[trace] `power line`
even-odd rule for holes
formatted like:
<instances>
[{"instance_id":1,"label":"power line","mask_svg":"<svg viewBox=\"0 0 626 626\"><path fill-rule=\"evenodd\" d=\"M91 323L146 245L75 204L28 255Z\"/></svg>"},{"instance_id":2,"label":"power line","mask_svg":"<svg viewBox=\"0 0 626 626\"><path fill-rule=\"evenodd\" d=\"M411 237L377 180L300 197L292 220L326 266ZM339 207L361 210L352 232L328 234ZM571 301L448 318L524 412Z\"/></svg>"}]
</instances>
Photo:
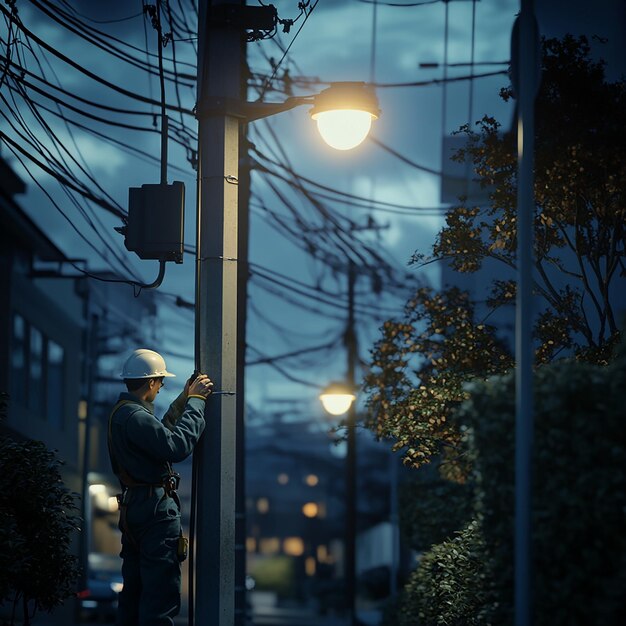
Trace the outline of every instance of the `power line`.
<instances>
[{"instance_id":1,"label":"power line","mask_svg":"<svg viewBox=\"0 0 626 626\"><path fill-rule=\"evenodd\" d=\"M311 286L299 287L293 279L283 278L276 278L276 272L272 272L273 276L267 274L258 268L250 273L252 277L258 277L280 287L289 289L290 294L295 294L309 299L314 300L318 303L334 308L345 310L345 303L335 300L330 299L321 289L312 288ZM355 311L363 315L376 317L383 314L383 309L372 305L368 305L360 303L355 307ZM311 290L311 292L307 291L307 288ZM388 311L391 315L391 310Z\"/></svg>"},{"instance_id":2,"label":"power line","mask_svg":"<svg viewBox=\"0 0 626 626\"><path fill-rule=\"evenodd\" d=\"M81 17L95 23L104 24L117 23L131 20L136 18L142 15L142 12L135 14L122 18L107 20L97 20L89 17L81 13L67 2L63 4L65 4L75 13Z\"/></svg>"},{"instance_id":3,"label":"power line","mask_svg":"<svg viewBox=\"0 0 626 626\"><path fill-rule=\"evenodd\" d=\"M109 265L109 260L103 255L102 251L97 248L93 242L84 235L78 228L74 222L63 210L50 194L43 186L26 165L18 153L10 146L8 147L33 181L46 196L49 200L54 208L59 212L83 241L91 248Z\"/></svg>"},{"instance_id":4,"label":"power line","mask_svg":"<svg viewBox=\"0 0 626 626\"><path fill-rule=\"evenodd\" d=\"M310 387L319 388L319 385L310 381L299 378L288 372L280 366L274 362L270 362L266 364L271 367L281 374L284 377L291 381ZM248 348L259 354L263 354L261 352L249 344L248 343Z\"/></svg>"},{"instance_id":5,"label":"power line","mask_svg":"<svg viewBox=\"0 0 626 626\"><path fill-rule=\"evenodd\" d=\"M0 130L0 138L34 163L41 169L48 174L86 198L111 213L119 217L125 218L125 213L89 192L82 189L60 174L59 174L47 166Z\"/></svg>"},{"instance_id":6,"label":"power line","mask_svg":"<svg viewBox=\"0 0 626 626\"><path fill-rule=\"evenodd\" d=\"M29 88L36 89L38 93L45 93L39 88L37 88L23 77L27 75L60 93L77 101L90 106L96 108L125 115L150 117L154 114L149 111L141 111L117 107L95 101L82 97L75 93L62 88L58 85L54 85L47 80L22 66L8 59L9 63L16 68L20 75L15 77L15 79ZM0 61L7 58L0 55Z\"/></svg>"},{"instance_id":7,"label":"power line","mask_svg":"<svg viewBox=\"0 0 626 626\"><path fill-rule=\"evenodd\" d=\"M420 2L403 3L391 2L383 0L358 0L359 2L367 4L378 4L391 7L402 8L410 8L436 4L440 2L447 2L451 0L423 0Z\"/></svg>"},{"instance_id":8,"label":"power line","mask_svg":"<svg viewBox=\"0 0 626 626\"><path fill-rule=\"evenodd\" d=\"M264 95L275 76L278 70L303 28L311 14L318 4L320 0L316 0L314 4L310 9L308 13L306 13L305 18L298 30L289 44L278 62L275 66L272 73L265 83L262 87L257 100L261 101ZM302 7L306 3L300 3Z\"/></svg>"},{"instance_id":9,"label":"power line","mask_svg":"<svg viewBox=\"0 0 626 626\"><path fill-rule=\"evenodd\" d=\"M80 65L45 42L31 31L20 21L18 25L21 31L43 48L71 67L72 67L87 77L99 83L120 94L135 100L160 107L160 103L130 91L106 80ZM167 109L179 112L180 108L170 104ZM0 10L5 16L9 16L8 11L0 4ZM192 111L187 109L183 109L184 114L193 115Z\"/></svg>"},{"instance_id":10,"label":"power line","mask_svg":"<svg viewBox=\"0 0 626 626\"><path fill-rule=\"evenodd\" d=\"M48 93L32 84L25 83L30 89L64 108L69 110L82 116L104 124L110 126L142 132L155 133L160 133L157 129L149 127L144 127L116 121L92 114L78 107L72 105ZM181 140L175 137L171 139L188 150L188 143ZM20 92L23 98L30 101L35 102L32 98L28 98L25 93ZM9 89L16 90L16 88L9 85ZM38 102L37 106L42 106Z\"/></svg>"},{"instance_id":11,"label":"power line","mask_svg":"<svg viewBox=\"0 0 626 626\"><path fill-rule=\"evenodd\" d=\"M474 80L501 75L507 75L510 73L506 70L499 70L501 71L496 71L479 74L473 74L456 77L449 77L442 79L433 79L425 81L417 81L393 83L375 83L374 86L378 88L393 88L416 87L436 85L469 80Z\"/></svg>"},{"instance_id":12,"label":"power line","mask_svg":"<svg viewBox=\"0 0 626 626\"><path fill-rule=\"evenodd\" d=\"M88 126L71 119L67 118L60 112L56 111L41 104L33 102L38 108L42 109L51 114L61 118L67 123L93 135L106 142L117 146L123 150L147 162L155 164L160 164L160 159L149 152L100 132ZM168 164L169 169L175 170L182 174L195 177L195 174L174 164Z\"/></svg>"},{"instance_id":13,"label":"power line","mask_svg":"<svg viewBox=\"0 0 626 626\"><path fill-rule=\"evenodd\" d=\"M304 348L273 356L261 356L255 360L247 361L245 365L250 366L273 363L277 361L291 359L306 354L330 350L337 347L337 345L341 343L342 336L338 336L334 340L322 345ZM258 350L255 351L260 353Z\"/></svg>"},{"instance_id":14,"label":"power line","mask_svg":"<svg viewBox=\"0 0 626 626\"><path fill-rule=\"evenodd\" d=\"M322 184L300 174L287 170L291 174L301 181L324 191L334 194L339 197L366 203L377 209L384 207L415 212L419 212L420 208L415 206L398 204L377 200L373 200L352 193L344 192ZM285 177L256 161L255 163L260 170L287 182L290 182ZM269 158L257 150L254 150L256 154L265 161L281 169L286 170L286 166ZM434 208L426 208L427 211L432 211ZM380 147L387 148L382 143ZM400 158L399 152L395 154ZM440 208L445 211L445 206ZM434 170L429 173L437 173ZM417 166L421 169L423 167Z\"/></svg>"},{"instance_id":15,"label":"power line","mask_svg":"<svg viewBox=\"0 0 626 626\"><path fill-rule=\"evenodd\" d=\"M143 65L144 69L155 70L149 60L150 56L155 57L158 56L127 42L101 30L97 29L74 17L56 5L46 0L39 0L52 8L52 14L48 16L63 26L67 26L54 15L58 14L69 21L75 26L85 32L78 32L77 34L91 43L98 42L103 45L97 47L101 48L106 52L110 52L123 60L127 60L129 54L114 46L111 42L115 42L128 49L143 54L147 52L147 61L145 62L136 58L132 59L133 63L139 63ZM195 75L191 74L182 74L173 78L178 79L182 78L186 80L195 81ZM197 67L192 63L185 62L182 64L192 68ZM142 4L145 8L145 1L142 0ZM175 71L170 73L175 76ZM34 3L37 0L29 0ZM172 59L166 58L167 62Z\"/></svg>"}]
</instances>

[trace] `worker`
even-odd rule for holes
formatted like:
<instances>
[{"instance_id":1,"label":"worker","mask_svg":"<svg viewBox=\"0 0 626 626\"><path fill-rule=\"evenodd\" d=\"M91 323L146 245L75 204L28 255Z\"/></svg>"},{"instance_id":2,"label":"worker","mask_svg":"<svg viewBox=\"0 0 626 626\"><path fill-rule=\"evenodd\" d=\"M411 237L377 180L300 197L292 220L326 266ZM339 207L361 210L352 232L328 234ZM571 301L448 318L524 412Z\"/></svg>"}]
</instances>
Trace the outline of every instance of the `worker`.
<instances>
[{"instance_id":1,"label":"worker","mask_svg":"<svg viewBox=\"0 0 626 626\"><path fill-rule=\"evenodd\" d=\"M186 557L186 538L182 535L180 501L177 493L179 476L172 468L172 463L180 462L191 454L205 427L204 415L206 399L211 393L213 384L207 375L201 374L189 378L182 393L174 400L161 421L155 417L153 403L166 379L175 375L167 371L163 356L151 350L139 349L134 351L124 364L122 375L128 392L122 393L109 418L108 439L111 465L120 482L122 491L119 495L123 588L119 595L117 626L172 626L180 610L181 563Z\"/></svg>"}]
</instances>

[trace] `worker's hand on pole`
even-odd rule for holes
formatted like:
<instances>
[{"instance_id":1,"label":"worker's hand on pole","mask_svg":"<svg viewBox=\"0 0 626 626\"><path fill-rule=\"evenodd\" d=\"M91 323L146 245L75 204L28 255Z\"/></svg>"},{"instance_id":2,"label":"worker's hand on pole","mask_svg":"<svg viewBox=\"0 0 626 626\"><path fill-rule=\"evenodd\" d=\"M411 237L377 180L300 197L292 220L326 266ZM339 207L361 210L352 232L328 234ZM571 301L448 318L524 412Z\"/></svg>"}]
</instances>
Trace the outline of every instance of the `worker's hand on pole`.
<instances>
[{"instance_id":1,"label":"worker's hand on pole","mask_svg":"<svg viewBox=\"0 0 626 626\"><path fill-rule=\"evenodd\" d=\"M197 371L194 371L190 376L186 382L185 385L183 393L186 398L189 394L189 390L190 386L197 377L198 375Z\"/></svg>"},{"instance_id":2,"label":"worker's hand on pole","mask_svg":"<svg viewBox=\"0 0 626 626\"><path fill-rule=\"evenodd\" d=\"M205 397L205 398L209 396L212 392L213 383L206 374L200 374L188 385L188 395L200 395Z\"/></svg>"}]
</instances>

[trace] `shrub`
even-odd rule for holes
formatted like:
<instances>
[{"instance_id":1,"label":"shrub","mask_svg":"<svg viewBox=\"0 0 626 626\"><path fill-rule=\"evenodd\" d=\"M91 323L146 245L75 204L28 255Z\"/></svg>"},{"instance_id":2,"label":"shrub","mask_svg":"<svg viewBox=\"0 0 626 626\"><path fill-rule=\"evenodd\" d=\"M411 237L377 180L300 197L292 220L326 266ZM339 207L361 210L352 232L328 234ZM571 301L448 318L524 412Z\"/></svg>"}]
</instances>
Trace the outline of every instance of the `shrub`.
<instances>
[{"instance_id":1,"label":"shrub","mask_svg":"<svg viewBox=\"0 0 626 626\"><path fill-rule=\"evenodd\" d=\"M610 626L626 623L626 543L625 522L626 500L626 412L623 397L626 386L626 353L623 346L612 365L600 366L566 360L537 369L535 379L532 522L533 625L539 626L563 626L599 624ZM513 623L514 529L515 390L512 373L469 385L470 399L461 405L454 418L467 443L472 469L475 520L455 535L425 553L397 605L396 620L400 626L508 625Z\"/></svg>"},{"instance_id":2,"label":"shrub","mask_svg":"<svg viewBox=\"0 0 626 626\"><path fill-rule=\"evenodd\" d=\"M423 555L417 568L406 585L397 616L397 626L477 626L484 623L481 618L482 611L485 604L487 580L484 545L479 521L472 521L463 530L456 532L454 537L439 544Z\"/></svg>"},{"instance_id":3,"label":"shrub","mask_svg":"<svg viewBox=\"0 0 626 626\"><path fill-rule=\"evenodd\" d=\"M17 612L21 613L23 623L28 624L37 610L51 611L74 593L74 586L79 574L78 560L70 551L71 534L78 530L77 505L77 494L71 493L63 484L59 470L61 463L41 441L18 442L3 436L0 440L0 473L3 483L0 495L0 603L11 602L13 606L11 624L15 622Z\"/></svg>"},{"instance_id":4,"label":"shrub","mask_svg":"<svg viewBox=\"0 0 626 626\"><path fill-rule=\"evenodd\" d=\"M534 415L535 441L533 458L534 482L532 505L533 578L536 625L607 624L626 623L626 535L624 531L626 504L626 413L622 397L626 386L626 359L623 351L612 365L603 367L567 360L537 369L535 380L535 400ZM472 398L460 410L457 420L468 427L473 451L476 507L482 517L487 559L493 569L499 602L488 611L493 623L511 623L513 602L514 474L514 379L512 374L484 383L476 383L471 390Z\"/></svg>"}]
</instances>

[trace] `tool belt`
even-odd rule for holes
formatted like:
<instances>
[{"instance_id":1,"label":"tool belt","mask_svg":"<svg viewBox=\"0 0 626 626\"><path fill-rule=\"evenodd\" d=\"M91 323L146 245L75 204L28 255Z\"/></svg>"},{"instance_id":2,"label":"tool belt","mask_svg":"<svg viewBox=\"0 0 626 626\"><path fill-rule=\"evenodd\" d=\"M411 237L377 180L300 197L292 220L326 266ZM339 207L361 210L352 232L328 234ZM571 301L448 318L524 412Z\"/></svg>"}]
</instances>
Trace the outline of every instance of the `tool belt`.
<instances>
[{"instance_id":1,"label":"tool belt","mask_svg":"<svg viewBox=\"0 0 626 626\"><path fill-rule=\"evenodd\" d=\"M130 530L127 519L127 510L128 504L126 500L127 492L137 487L149 487L151 492L155 488L164 488L164 494L155 507L166 497L172 498L176 504L179 511L181 510L181 503L177 491L180 479L179 474L173 474L164 478L162 483L158 484L142 483L134 483L130 485L123 485L124 489L122 493L116 494L120 515L120 529L136 550L139 550L139 543ZM177 555L179 562L183 562L188 556L188 540L183 534L181 528L177 546Z\"/></svg>"},{"instance_id":2,"label":"tool belt","mask_svg":"<svg viewBox=\"0 0 626 626\"><path fill-rule=\"evenodd\" d=\"M127 519L127 507L126 496L128 491L140 487L148 487L151 496L155 488L163 488L164 493L155 507L155 513L159 503L166 497L172 498L181 513L181 502L177 492L180 484L180 474L174 472L171 463L167 463L168 473L163 476L160 483L143 483L135 480L118 462L113 452L111 432L112 428L112 417L119 407L130 401L120 401L113 409L109 418L108 429L108 443L109 453L113 470L120 481L123 492L116 495L120 514L120 529L135 549L139 551L139 543L130 530ZM181 528L177 546L177 555L180 562L184 561L188 555L188 540L183 534Z\"/></svg>"}]
</instances>

